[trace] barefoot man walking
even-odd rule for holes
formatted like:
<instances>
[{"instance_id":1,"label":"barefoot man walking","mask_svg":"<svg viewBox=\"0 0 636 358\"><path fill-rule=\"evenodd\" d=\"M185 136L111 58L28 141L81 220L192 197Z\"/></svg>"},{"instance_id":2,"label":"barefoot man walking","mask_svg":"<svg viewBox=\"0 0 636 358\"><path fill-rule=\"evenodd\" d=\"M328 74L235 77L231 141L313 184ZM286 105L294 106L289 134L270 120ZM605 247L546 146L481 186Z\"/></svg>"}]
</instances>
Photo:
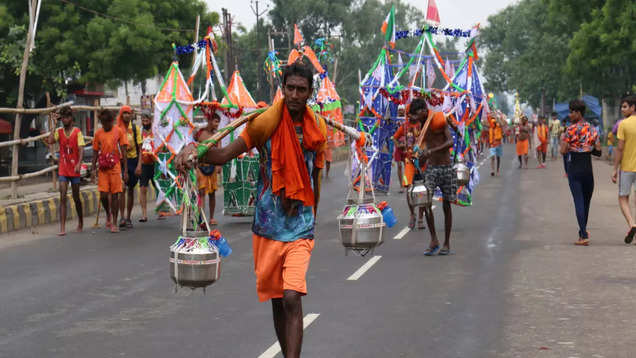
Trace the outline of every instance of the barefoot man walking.
<instances>
[{"instance_id":1,"label":"barefoot man walking","mask_svg":"<svg viewBox=\"0 0 636 358\"><path fill-rule=\"evenodd\" d=\"M429 247L425 252L425 256L442 255L450 255L450 237L452 226L452 212L451 203L457 200L457 179L456 172L452 165L449 150L453 145L453 141L445 116L440 112L429 112L423 99L419 98L412 101L411 108L420 101L424 102L424 106L420 111L431 122L424 139L426 145L420 156L420 162L427 161L426 168L424 175L426 188L432 193L438 186L443 194L443 209L445 221L445 239L441 251L437 236L434 218L431 205L425 208L425 214L431 237Z\"/></svg>"},{"instance_id":2,"label":"barefoot man walking","mask_svg":"<svg viewBox=\"0 0 636 358\"><path fill-rule=\"evenodd\" d=\"M286 67L282 78L284 99L277 101L266 111L250 121L240 136L226 147L209 149L202 161L209 164L220 165L255 147L259 148L261 167L257 185L257 197L253 227L253 250L257 292L260 301L272 300L274 326L284 358L296 358L300 356L303 333L303 313L301 297L307 294L306 276L314 243L315 217L320 194L320 171L324 165L324 152L326 144L326 125L324 119L316 115L306 104L312 93L313 74L309 67L297 62ZM178 164L197 150L191 146L184 150L177 160Z\"/></svg>"}]
</instances>

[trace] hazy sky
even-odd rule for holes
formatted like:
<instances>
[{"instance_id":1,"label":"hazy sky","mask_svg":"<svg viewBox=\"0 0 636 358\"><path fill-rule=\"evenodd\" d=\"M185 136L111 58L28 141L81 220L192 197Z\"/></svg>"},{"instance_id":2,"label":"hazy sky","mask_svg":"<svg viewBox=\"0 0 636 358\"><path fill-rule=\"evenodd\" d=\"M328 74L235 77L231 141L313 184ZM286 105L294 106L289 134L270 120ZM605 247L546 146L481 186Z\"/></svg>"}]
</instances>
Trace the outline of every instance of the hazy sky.
<instances>
[{"instance_id":1,"label":"hazy sky","mask_svg":"<svg viewBox=\"0 0 636 358\"><path fill-rule=\"evenodd\" d=\"M488 0L484 1L466 0L436 0L440 14L442 26L457 28L468 28L479 22L484 26L488 16L495 13L509 5L515 3L517 0ZM220 13L222 8L226 8L233 15L234 19L249 28L256 22L256 18L250 7L251 0L205 0L208 4L209 9ZM419 8L424 11L428 0L407 0L405 1ZM273 2L266 0L259 0L259 11L265 8L265 5ZM376 19L379 28L383 19ZM397 24L398 30L400 30L404 27Z\"/></svg>"}]
</instances>

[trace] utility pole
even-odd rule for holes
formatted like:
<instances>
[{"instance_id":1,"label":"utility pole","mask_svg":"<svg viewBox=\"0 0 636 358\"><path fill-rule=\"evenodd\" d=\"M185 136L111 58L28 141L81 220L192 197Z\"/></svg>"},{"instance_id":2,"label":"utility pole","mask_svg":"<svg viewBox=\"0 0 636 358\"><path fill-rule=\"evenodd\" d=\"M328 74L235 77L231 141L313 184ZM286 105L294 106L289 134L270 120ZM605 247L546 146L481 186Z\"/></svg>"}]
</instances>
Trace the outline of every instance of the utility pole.
<instances>
[{"instance_id":1,"label":"utility pole","mask_svg":"<svg viewBox=\"0 0 636 358\"><path fill-rule=\"evenodd\" d=\"M250 0L250 7L252 11L256 17L256 42L258 47L260 37L259 39L260 30L259 32L260 22L260 16L261 16L268 12L269 8L269 4L267 4L265 10L259 12L259 0ZM260 90L260 63L256 60L257 72L256 70L257 78L257 94Z\"/></svg>"},{"instance_id":2,"label":"utility pole","mask_svg":"<svg viewBox=\"0 0 636 358\"><path fill-rule=\"evenodd\" d=\"M545 109L544 111L545 105L545 88L542 88L541 91L541 104L540 115L543 116L545 115Z\"/></svg>"},{"instance_id":3,"label":"utility pole","mask_svg":"<svg viewBox=\"0 0 636 358\"><path fill-rule=\"evenodd\" d=\"M34 43L35 29L39 12L39 2L36 0L29 0L29 23L25 48L22 61L19 82L17 105L16 109L22 109L24 101L24 90L30 53ZM18 174L20 144L17 143L12 146L12 155L11 176L17 176ZM21 114L17 113L15 117L14 128L14 140L20 139L21 123ZM17 181L11 181L11 194L12 198L17 198Z\"/></svg>"},{"instance_id":4,"label":"utility pole","mask_svg":"<svg viewBox=\"0 0 636 358\"><path fill-rule=\"evenodd\" d=\"M195 47L195 51L193 52L193 56L192 67L195 64L197 55L197 50L198 46L197 45L199 41L199 35L200 19L200 15L197 15L196 19L195 28L194 41Z\"/></svg>"},{"instance_id":5,"label":"utility pole","mask_svg":"<svg viewBox=\"0 0 636 358\"><path fill-rule=\"evenodd\" d=\"M230 83L229 82L231 78L232 72L235 66L232 65L232 61L234 60L232 38L232 23L231 14L223 7L222 12L224 27L224 37L227 47L225 54L225 64L224 69L226 77L226 83Z\"/></svg>"}]
</instances>

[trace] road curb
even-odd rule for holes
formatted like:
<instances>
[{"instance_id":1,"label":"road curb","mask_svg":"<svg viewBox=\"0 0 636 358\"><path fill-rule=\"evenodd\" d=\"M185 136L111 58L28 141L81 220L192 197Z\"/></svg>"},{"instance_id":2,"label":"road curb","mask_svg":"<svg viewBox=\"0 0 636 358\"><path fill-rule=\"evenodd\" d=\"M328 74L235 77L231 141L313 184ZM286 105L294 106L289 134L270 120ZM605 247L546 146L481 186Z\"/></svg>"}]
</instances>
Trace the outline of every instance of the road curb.
<instances>
[{"instance_id":1,"label":"road curb","mask_svg":"<svg viewBox=\"0 0 636 358\"><path fill-rule=\"evenodd\" d=\"M46 224L54 223L59 221L59 216L58 212L60 201L59 196L30 201L0 208L0 233L7 233L13 231ZM80 199L82 203L83 213L85 217L90 215L96 212L99 199L99 194L96 187L84 189L80 191ZM73 219L77 217L75 208L75 204L69 191L67 202L67 219Z\"/></svg>"}]
</instances>

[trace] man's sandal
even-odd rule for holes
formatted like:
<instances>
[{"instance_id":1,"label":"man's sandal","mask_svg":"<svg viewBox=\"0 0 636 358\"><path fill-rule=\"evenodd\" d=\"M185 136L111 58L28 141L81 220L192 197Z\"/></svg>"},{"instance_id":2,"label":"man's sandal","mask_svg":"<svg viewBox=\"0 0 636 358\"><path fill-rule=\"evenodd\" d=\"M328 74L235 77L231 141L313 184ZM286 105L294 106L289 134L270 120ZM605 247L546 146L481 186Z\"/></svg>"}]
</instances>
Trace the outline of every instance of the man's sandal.
<instances>
[{"instance_id":1,"label":"man's sandal","mask_svg":"<svg viewBox=\"0 0 636 358\"><path fill-rule=\"evenodd\" d=\"M437 255L440 250L440 246L438 245L433 246L435 247L429 247L429 248L425 250L424 255L427 256L433 256Z\"/></svg>"},{"instance_id":2,"label":"man's sandal","mask_svg":"<svg viewBox=\"0 0 636 358\"><path fill-rule=\"evenodd\" d=\"M628 232L624 240L625 244L631 244L634 238L634 236L636 233L636 227L632 227Z\"/></svg>"},{"instance_id":3,"label":"man's sandal","mask_svg":"<svg viewBox=\"0 0 636 358\"><path fill-rule=\"evenodd\" d=\"M581 238L574 243L574 244L578 246L589 246L590 240L588 239L583 239Z\"/></svg>"}]
</instances>

